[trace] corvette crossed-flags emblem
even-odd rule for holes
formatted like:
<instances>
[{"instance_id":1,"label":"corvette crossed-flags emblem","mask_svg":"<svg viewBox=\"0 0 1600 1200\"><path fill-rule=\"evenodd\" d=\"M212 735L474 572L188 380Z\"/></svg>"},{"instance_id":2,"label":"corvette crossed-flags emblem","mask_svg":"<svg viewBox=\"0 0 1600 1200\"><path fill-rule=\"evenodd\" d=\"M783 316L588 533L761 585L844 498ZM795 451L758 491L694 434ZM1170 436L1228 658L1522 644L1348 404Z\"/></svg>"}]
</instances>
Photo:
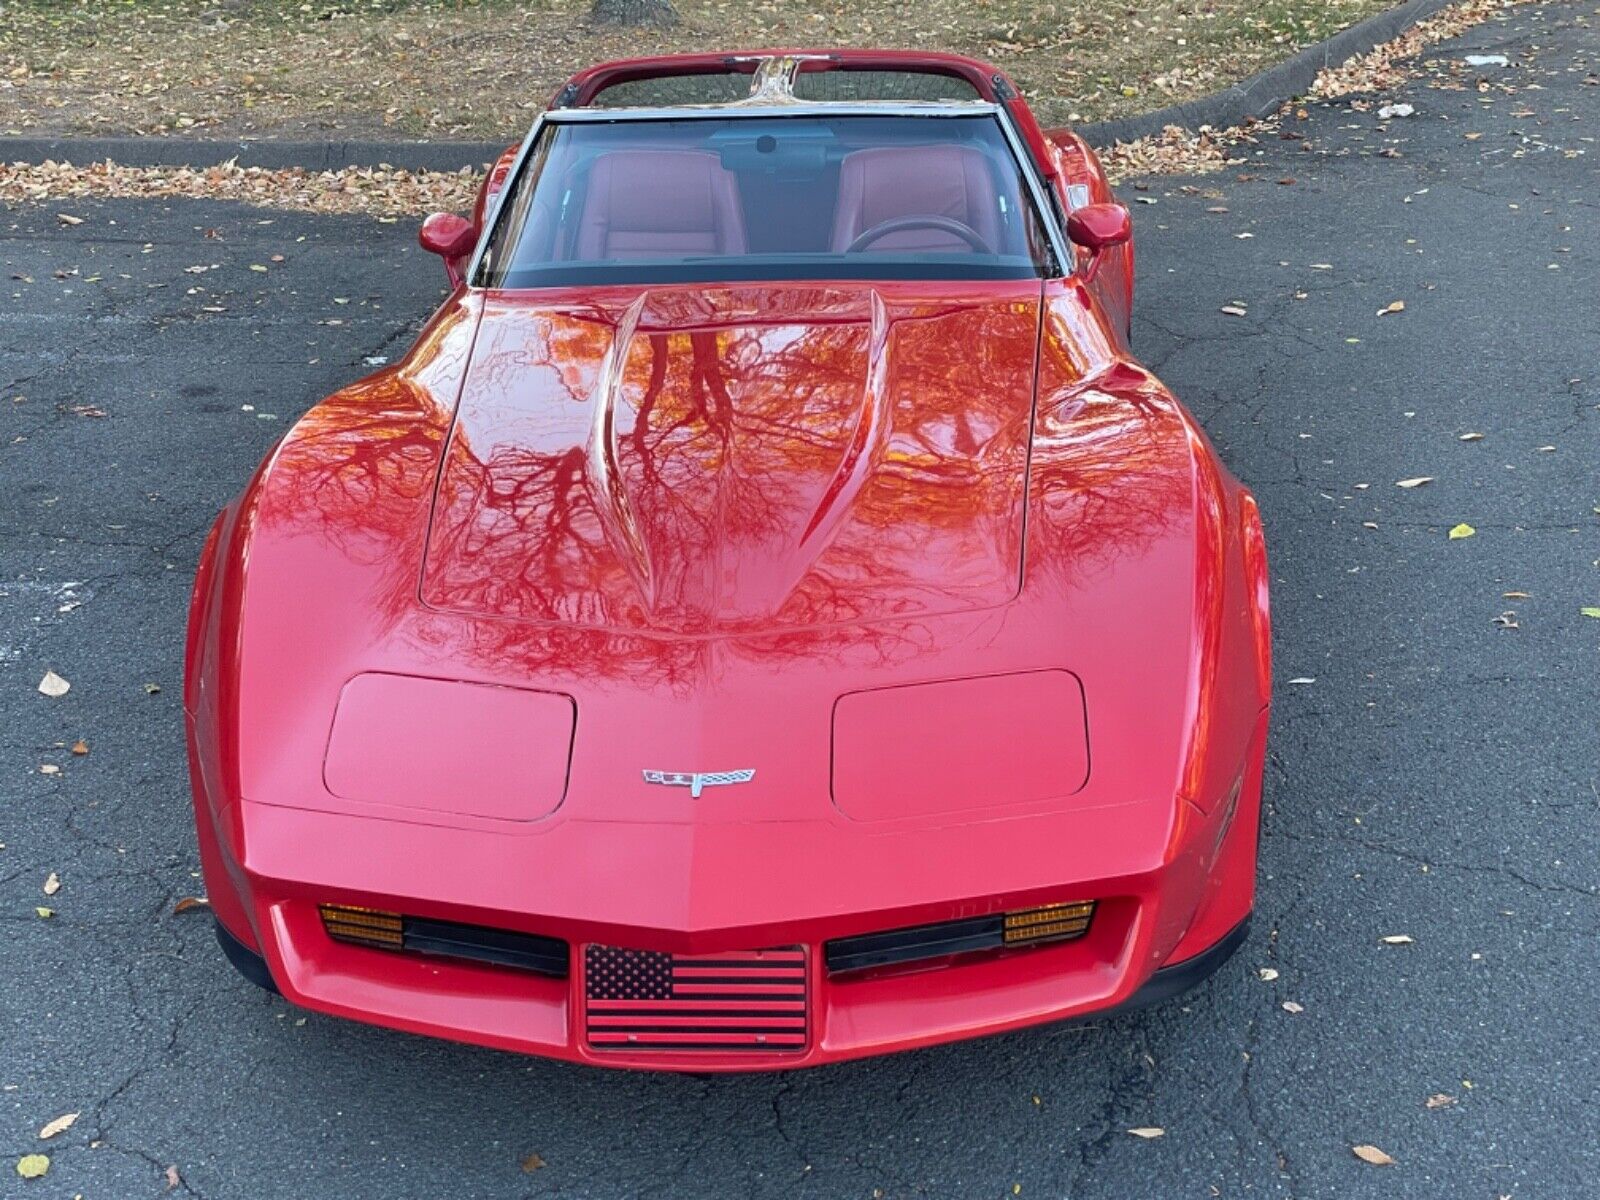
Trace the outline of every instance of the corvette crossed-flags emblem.
<instances>
[{"instance_id":1,"label":"corvette crossed-flags emblem","mask_svg":"<svg viewBox=\"0 0 1600 1200\"><path fill-rule=\"evenodd\" d=\"M646 770L642 771L645 782L670 786L685 786L691 788L691 797L700 798L704 787L729 785L750 782L755 774L754 768L730 771L701 773L686 773Z\"/></svg>"}]
</instances>

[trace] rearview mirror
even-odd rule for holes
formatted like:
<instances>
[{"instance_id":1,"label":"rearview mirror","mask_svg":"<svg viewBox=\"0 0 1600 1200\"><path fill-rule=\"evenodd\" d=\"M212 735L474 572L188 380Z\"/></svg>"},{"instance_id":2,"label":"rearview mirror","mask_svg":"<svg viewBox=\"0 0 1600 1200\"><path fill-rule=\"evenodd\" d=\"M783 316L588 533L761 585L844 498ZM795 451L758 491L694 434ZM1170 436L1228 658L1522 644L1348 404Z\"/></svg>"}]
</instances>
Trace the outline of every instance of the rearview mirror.
<instances>
[{"instance_id":1,"label":"rearview mirror","mask_svg":"<svg viewBox=\"0 0 1600 1200\"><path fill-rule=\"evenodd\" d=\"M478 228L460 215L448 213L435 213L426 218L419 231L419 243L426 251L442 256L452 288L462 283L462 261L472 252L478 237Z\"/></svg>"},{"instance_id":2,"label":"rearview mirror","mask_svg":"<svg viewBox=\"0 0 1600 1200\"><path fill-rule=\"evenodd\" d=\"M1132 235L1132 224L1130 211L1121 205L1110 203L1096 203L1077 209L1068 216L1066 229L1070 241L1096 254L1129 241Z\"/></svg>"}]
</instances>

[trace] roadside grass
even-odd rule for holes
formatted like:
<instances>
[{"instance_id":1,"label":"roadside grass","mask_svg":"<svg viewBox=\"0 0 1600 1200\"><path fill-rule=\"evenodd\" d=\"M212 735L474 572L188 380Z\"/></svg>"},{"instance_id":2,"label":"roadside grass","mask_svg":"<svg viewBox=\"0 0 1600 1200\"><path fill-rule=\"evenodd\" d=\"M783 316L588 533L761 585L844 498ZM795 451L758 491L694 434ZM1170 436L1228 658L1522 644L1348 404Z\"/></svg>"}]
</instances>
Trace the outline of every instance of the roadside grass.
<instances>
[{"instance_id":1,"label":"roadside grass","mask_svg":"<svg viewBox=\"0 0 1600 1200\"><path fill-rule=\"evenodd\" d=\"M0 134L77 135L155 134L220 137L516 138L568 74L597 60L648 53L786 45L903 47L958 51L989 59L1012 74L1047 123L1082 122L1150 110L1222 88L1387 6L1387 0L1043 0L752 0L676 0L683 21L673 29L602 29L587 24L588 0L0 0Z\"/></svg>"}]
</instances>

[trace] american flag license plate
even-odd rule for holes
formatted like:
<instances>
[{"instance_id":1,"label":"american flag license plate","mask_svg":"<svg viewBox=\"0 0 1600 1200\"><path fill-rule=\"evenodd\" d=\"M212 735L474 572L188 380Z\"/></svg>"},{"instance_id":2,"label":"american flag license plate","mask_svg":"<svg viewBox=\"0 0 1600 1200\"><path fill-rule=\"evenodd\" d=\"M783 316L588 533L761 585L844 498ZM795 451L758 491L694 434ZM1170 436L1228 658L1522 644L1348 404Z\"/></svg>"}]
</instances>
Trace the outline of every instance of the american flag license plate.
<instances>
[{"instance_id":1,"label":"american flag license plate","mask_svg":"<svg viewBox=\"0 0 1600 1200\"><path fill-rule=\"evenodd\" d=\"M587 1043L595 1050L708 1052L735 1051L797 1052L805 1048L808 1030L808 966L805 948L796 946L753 951L679 955L590 944L583 951Z\"/></svg>"}]
</instances>

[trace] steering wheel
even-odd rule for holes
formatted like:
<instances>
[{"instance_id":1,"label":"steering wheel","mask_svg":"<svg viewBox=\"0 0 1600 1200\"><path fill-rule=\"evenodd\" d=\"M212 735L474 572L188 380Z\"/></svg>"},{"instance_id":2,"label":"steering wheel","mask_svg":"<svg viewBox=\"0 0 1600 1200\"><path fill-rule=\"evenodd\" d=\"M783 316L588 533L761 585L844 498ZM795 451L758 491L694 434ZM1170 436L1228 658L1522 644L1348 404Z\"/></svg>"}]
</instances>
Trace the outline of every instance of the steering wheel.
<instances>
[{"instance_id":1,"label":"steering wheel","mask_svg":"<svg viewBox=\"0 0 1600 1200\"><path fill-rule=\"evenodd\" d=\"M979 253L992 254L994 249L981 234L961 221L946 216L929 214L912 214L887 219L876 224L859 234L846 248L845 253L859 253L881 238L893 233L914 229L936 229L959 237Z\"/></svg>"}]
</instances>

